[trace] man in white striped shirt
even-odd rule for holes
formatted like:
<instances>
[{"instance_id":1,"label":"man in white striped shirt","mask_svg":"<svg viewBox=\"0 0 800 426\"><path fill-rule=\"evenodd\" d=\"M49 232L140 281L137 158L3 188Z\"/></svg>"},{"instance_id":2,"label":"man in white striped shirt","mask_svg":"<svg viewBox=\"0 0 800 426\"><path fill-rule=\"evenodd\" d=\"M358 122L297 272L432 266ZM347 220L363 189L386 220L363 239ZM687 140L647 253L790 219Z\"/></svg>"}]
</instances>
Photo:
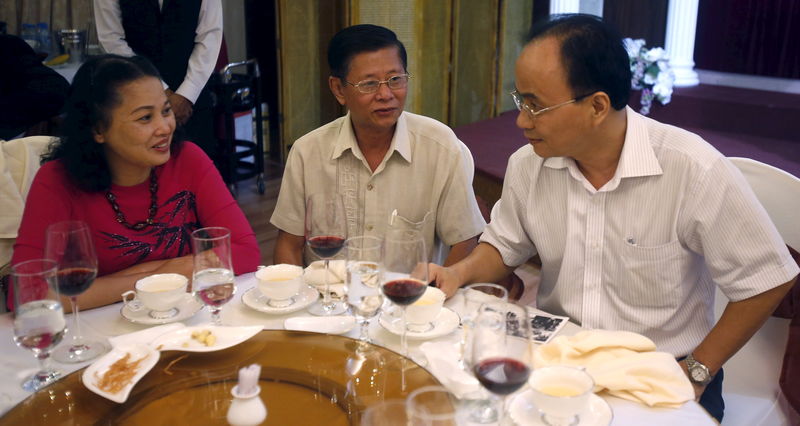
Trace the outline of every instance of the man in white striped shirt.
<instances>
[{"instance_id":1,"label":"man in white striped shirt","mask_svg":"<svg viewBox=\"0 0 800 426\"><path fill-rule=\"evenodd\" d=\"M465 259L449 268L431 267L437 285L450 295L464 283L497 281L536 253L542 260L542 276L537 299L539 308L572 318L586 328L619 329L642 333L654 340L660 349L688 359L681 362L702 405L720 421L723 413L720 367L755 333L793 284L799 271L771 221L736 167L697 135L651 120L627 108L631 75L627 54L617 33L595 17L574 14L537 25L516 64L516 90L512 94L520 112L516 122L530 142L510 157L502 194L479 246ZM713 324L714 284L732 300L717 324Z\"/></svg>"}]
</instances>

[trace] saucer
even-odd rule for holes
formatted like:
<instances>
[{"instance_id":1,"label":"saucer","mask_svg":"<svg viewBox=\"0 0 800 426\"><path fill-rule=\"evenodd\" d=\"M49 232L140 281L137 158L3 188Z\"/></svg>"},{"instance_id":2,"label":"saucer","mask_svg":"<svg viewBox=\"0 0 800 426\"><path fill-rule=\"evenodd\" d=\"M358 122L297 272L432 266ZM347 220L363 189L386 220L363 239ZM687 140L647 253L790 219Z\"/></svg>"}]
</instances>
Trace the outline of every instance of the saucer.
<instances>
[{"instance_id":1,"label":"saucer","mask_svg":"<svg viewBox=\"0 0 800 426\"><path fill-rule=\"evenodd\" d=\"M226 349L248 340L263 329L262 325L250 326L218 326L207 324L198 326L184 327L161 335L152 341L150 345L160 351L176 350L190 352L211 352ZM215 338L215 342L211 345L207 345L192 336L194 332L205 332L209 332Z\"/></svg>"},{"instance_id":2,"label":"saucer","mask_svg":"<svg viewBox=\"0 0 800 426\"><path fill-rule=\"evenodd\" d=\"M82 381L89 390L103 397L120 404L126 401L134 385L148 372L155 366L159 359L160 353L149 345L142 343L136 343L134 344L125 344L115 347L109 352L95 361L84 370L82 377ZM97 385L99 379L109 370L110 366L128 354L130 355L128 362L133 362L141 360L137 366L135 374L125 386L117 392L111 393L101 389Z\"/></svg>"},{"instance_id":3,"label":"saucer","mask_svg":"<svg viewBox=\"0 0 800 426\"><path fill-rule=\"evenodd\" d=\"M265 299L259 290L255 287L248 290L241 296L242 302L250 308L260 312L277 315L295 312L303 309L313 304L319 296L319 292L313 288L306 286L301 289L299 294L294 297L294 303L285 307L273 307L268 305L264 300Z\"/></svg>"},{"instance_id":4,"label":"saucer","mask_svg":"<svg viewBox=\"0 0 800 426\"><path fill-rule=\"evenodd\" d=\"M434 329L422 332L417 332L408 330L406 334L408 339L417 340L423 340L432 339L447 335L458 328L460 321L458 314L449 308L442 308L437 318L433 321ZM392 334L401 335L402 329L400 326L400 315L395 316L391 313L384 312L380 315L379 320L380 325Z\"/></svg>"},{"instance_id":5,"label":"saucer","mask_svg":"<svg viewBox=\"0 0 800 426\"><path fill-rule=\"evenodd\" d=\"M541 420L539 413L531 397L531 390L527 389L514 397L510 403L509 409L509 413L513 421L520 426L539 426L544 424ZM592 394L589 399L588 406L584 413L580 415L580 419L579 426L606 426L610 424L613 418L613 413L611 408L607 402L596 394Z\"/></svg>"},{"instance_id":6,"label":"saucer","mask_svg":"<svg viewBox=\"0 0 800 426\"><path fill-rule=\"evenodd\" d=\"M168 318L160 319L152 318L149 314L150 310L145 308L135 311L131 310L128 305L124 304L120 311L122 316L129 321L135 323L149 325L165 324L185 320L190 318L204 307L192 294L187 293L177 307L179 311L175 316Z\"/></svg>"}]
</instances>

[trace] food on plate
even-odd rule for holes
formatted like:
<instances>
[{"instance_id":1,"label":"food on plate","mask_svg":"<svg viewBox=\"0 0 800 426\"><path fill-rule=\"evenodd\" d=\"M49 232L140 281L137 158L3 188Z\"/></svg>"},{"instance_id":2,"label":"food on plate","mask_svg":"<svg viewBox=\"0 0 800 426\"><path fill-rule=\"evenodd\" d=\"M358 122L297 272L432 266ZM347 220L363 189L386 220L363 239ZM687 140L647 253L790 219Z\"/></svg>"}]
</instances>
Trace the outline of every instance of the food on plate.
<instances>
[{"instance_id":1,"label":"food on plate","mask_svg":"<svg viewBox=\"0 0 800 426\"><path fill-rule=\"evenodd\" d=\"M216 342L216 336L213 335L210 330L196 330L192 332L191 337L195 340L203 344L208 347L213 346Z\"/></svg>"},{"instance_id":2,"label":"food on plate","mask_svg":"<svg viewBox=\"0 0 800 426\"><path fill-rule=\"evenodd\" d=\"M126 386L131 382L137 371L139 364L148 357L145 356L135 361L130 361L131 353L126 353L123 357L114 362L101 377L95 371L95 376L97 379L96 386L101 390L113 394L120 392Z\"/></svg>"}]
</instances>

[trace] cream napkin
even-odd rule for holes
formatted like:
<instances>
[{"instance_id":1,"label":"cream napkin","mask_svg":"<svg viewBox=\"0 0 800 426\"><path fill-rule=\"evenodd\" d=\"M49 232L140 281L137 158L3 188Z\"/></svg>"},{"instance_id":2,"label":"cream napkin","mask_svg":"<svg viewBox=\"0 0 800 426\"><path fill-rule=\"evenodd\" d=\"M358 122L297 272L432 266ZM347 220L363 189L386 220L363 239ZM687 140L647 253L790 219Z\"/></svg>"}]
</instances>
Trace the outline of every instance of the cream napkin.
<instances>
[{"instance_id":1,"label":"cream napkin","mask_svg":"<svg viewBox=\"0 0 800 426\"><path fill-rule=\"evenodd\" d=\"M446 342L435 342L429 341L420 345L420 351L424 354L428 361L427 369L453 394L458 398L462 399L470 394L482 391L482 387L476 378L471 374L459 367L458 362L459 356L458 343Z\"/></svg>"},{"instance_id":2,"label":"cream napkin","mask_svg":"<svg viewBox=\"0 0 800 426\"><path fill-rule=\"evenodd\" d=\"M649 339L633 332L598 330L587 330L570 337L558 336L549 343L538 347L534 352L533 361L534 368L552 365L583 365L595 381L595 392L607 390L609 394L622 398L643 403L649 406L668 407L676 407L694 398L694 389L673 355L663 352L655 352L655 344Z\"/></svg>"},{"instance_id":3,"label":"cream napkin","mask_svg":"<svg viewBox=\"0 0 800 426\"><path fill-rule=\"evenodd\" d=\"M158 337L162 335L185 327L185 324L179 323L174 323L157 326L134 332L113 337L108 339L112 347L114 347L125 344L142 343L148 344L154 341Z\"/></svg>"},{"instance_id":4,"label":"cream napkin","mask_svg":"<svg viewBox=\"0 0 800 426\"><path fill-rule=\"evenodd\" d=\"M345 286L346 268L346 262L343 260L331 260L329 263L328 280L331 292L334 297L343 298L346 292ZM307 285L320 289L325 286L325 272L324 261L314 261L305 270L304 275L304 279Z\"/></svg>"}]
</instances>

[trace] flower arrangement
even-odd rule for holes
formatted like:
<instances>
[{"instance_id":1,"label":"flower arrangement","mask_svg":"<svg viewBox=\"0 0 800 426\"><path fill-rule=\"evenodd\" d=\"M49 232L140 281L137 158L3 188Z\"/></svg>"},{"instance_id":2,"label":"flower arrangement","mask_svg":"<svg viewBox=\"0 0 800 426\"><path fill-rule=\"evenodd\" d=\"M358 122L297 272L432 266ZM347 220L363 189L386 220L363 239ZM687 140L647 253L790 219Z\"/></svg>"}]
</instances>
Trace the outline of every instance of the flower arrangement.
<instances>
[{"instance_id":1,"label":"flower arrangement","mask_svg":"<svg viewBox=\"0 0 800 426\"><path fill-rule=\"evenodd\" d=\"M634 90L642 90L640 114L648 115L654 98L664 105L670 102L673 89L674 75L668 63L668 58L664 49L660 47L649 48L645 47L645 40L626 38L622 41L629 56L632 75L631 86Z\"/></svg>"}]
</instances>

